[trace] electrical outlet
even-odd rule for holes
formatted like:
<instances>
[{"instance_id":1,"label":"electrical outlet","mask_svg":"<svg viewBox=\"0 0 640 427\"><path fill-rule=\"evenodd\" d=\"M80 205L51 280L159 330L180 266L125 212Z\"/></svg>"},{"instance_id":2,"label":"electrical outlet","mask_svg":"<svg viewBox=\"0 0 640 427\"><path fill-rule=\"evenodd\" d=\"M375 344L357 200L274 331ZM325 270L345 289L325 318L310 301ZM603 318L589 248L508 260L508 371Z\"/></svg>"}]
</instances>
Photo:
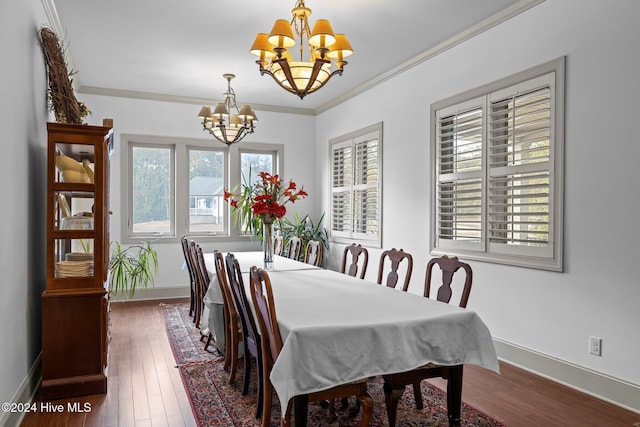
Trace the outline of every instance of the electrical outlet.
<instances>
[{"instance_id":1,"label":"electrical outlet","mask_svg":"<svg viewBox=\"0 0 640 427\"><path fill-rule=\"evenodd\" d=\"M589 338L589 353L593 355L600 356L602 355L602 340L603 339L591 336Z\"/></svg>"}]
</instances>

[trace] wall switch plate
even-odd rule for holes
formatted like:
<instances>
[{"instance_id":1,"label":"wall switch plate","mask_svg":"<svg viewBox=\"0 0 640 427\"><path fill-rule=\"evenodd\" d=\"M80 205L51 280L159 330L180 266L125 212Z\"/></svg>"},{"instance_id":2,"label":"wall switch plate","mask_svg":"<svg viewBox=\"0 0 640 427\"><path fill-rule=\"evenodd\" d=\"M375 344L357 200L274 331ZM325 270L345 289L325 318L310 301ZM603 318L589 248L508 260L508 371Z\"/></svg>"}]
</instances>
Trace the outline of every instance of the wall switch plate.
<instances>
[{"instance_id":1,"label":"wall switch plate","mask_svg":"<svg viewBox=\"0 0 640 427\"><path fill-rule=\"evenodd\" d=\"M593 355L600 356L602 355L602 340L603 339L591 336L589 338L589 353Z\"/></svg>"}]
</instances>

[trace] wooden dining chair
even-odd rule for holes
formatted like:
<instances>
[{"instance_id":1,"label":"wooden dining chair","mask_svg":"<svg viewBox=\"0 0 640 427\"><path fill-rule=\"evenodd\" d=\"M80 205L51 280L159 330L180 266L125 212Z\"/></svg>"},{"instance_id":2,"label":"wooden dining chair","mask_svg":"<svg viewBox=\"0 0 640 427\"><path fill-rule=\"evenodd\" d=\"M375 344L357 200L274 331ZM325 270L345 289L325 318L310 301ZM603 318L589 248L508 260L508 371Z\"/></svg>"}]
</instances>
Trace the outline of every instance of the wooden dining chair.
<instances>
[{"instance_id":1,"label":"wooden dining chair","mask_svg":"<svg viewBox=\"0 0 640 427\"><path fill-rule=\"evenodd\" d=\"M405 260L407 265L405 270L402 290L406 292L408 289L413 267L413 259L411 254L403 251L403 249L398 250L394 248L390 250L384 251L381 255L379 263L377 283L382 284L385 265L390 263L390 270L386 277L385 286L395 288L399 280L399 275L398 271L402 262Z\"/></svg>"},{"instance_id":2,"label":"wooden dining chair","mask_svg":"<svg viewBox=\"0 0 640 427\"><path fill-rule=\"evenodd\" d=\"M277 255L282 256L284 252L284 237L280 235L278 235L274 237L274 252L273 250L274 255Z\"/></svg>"},{"instance_id":3,"label":"wooden dining chair","mask_svg":"<svg viewBox=\"0 0 640 427\"><path fill-rule=\"evenodd\" d=\"M307 244L305 248L304 263L309 264L320 267L322 264L323 250L323 246L321 242L314 240L310 240Z\"/></svg>"},{"instance_id":4,"label":"wooden dining chair","mask_svg":"<svg viewBox=\"0 0 640 427\"><path fill-rule=\"evenodd\" d=\"M441 377L447 380L447 403L449 411L450 425L458 425L460 403L458 399L462 386L463 365L443 366L430 363L410 371L395 374L383 375L386 408L389 421L389 427L394 427L396 422L397 405L408 384L413 386L416 409L423 409L423 404L420 386L421 381L428 378ZM436 294L436 299L444 303L449 303L453 293L451 286L454 274L461 269L466 273L461 294L460 307L466 308L472 284L472 270L469 264L459 261L457 257L444 257L430 259L427 265L424 289L424 297L430 298L433 268L438 265L442 273L442 283Z\"/></svg>"},{"instance_id":5,"label":"wooden dining chair","mask_svg":"<svg viewBox=\"0 0 640 427\"><path fill-rule=\"evenodd\" d=\"M205 334L201 326L203 321L208 323L207 320L202 318L204 311L204 297L210 284L210 277L205 264L203 251L199 244L194 242L194 271L196 279L195 294L195 304L197 312L197 319L196 326L201 330L201 342L206 338L205 350L206 350L212 338L212 333Z\"/></svg>"},{"instance_id":6,"label":"wooden dining chair","mask_svg":"<svg viewBox=\"0 0 640 427\"><path fill-rule=\"evenodd\" d=\"M225 258L226 270L229 283L231 289L236 310L239 316L241 322L243 335L244 363L244 373L242 395L247 395L249 389L251 366L251 355L256 360L257 372L257 401L255 415L257 419L262 415L263 393L263 369L261 341L256 322L245 289L240 267L236 257L230 252Z\"/></svg>"},{"instance_id":7,"label":"wooden dining chair","mask_svg":"<svg viewBox=\"0 0 640 427\"><path fill-rule=\"evenodd\" d=\"M241 326L232 295L225 269L225 264L222 254L218 251L214 249L214 262L217 279L220 286L223 299L223 303L227 313L225 320L225 352L223 370L230 370L229 385L234 383L237 370L238 348L243 338Z\"/></svg>"},{"instance_id":8,"label":"wooden dining chair","mask_svg":"<svg viewBox=\"0 0 640 427\"><path fill-rule=\"evenodd\" d=\"M345 248L342 261L341 272L349 275L353 277L357 277L358 270L360 267L360 278L364 280L369 258L367 249L358 244L353 243ZM347 270L347 263L350 258L350 264Z\"/></svg>"},{"instance_id":9,"label":"wooden dining chair","mask_svg":"<svg viewBox=\"0 0 640 427\"><path fill-rule=\"evenodd\" d=\"M183 235L181 238L181 244L186 267L188 271L190 282L190 299L189 316L193 317L195 310L195 288L196 284L195 282L194 267L192 263L191 257L189 253L189 242L186 236Z\"/></svg>"},{"instance_id":10,"label":"wooden dining chair","mask_svg":"<svg viewBox=\"0 0 640 427\"><path fill-rule=\"evenodd\" d=\"M201 274L198 262L198 256L199 246L195 241L191 240L188 243L188 252L194 272L194 278L195 282L194 287L194 311L193 322L199 329L203 308L203 288L207 285L208 275L206 277Z\"/></svg>"},{"instance_id":11,"label":"wooden dining chair","mask_svg":"<svg viewBox=\"0 0 640 427\"><path fill-rule=\"evenodd\" d=\"M251 280L250 284L251 294L260 330L262 342L264 368L264 397L262 427L270 427L270 418L272 398L272 387L269 377L274 363L277 359L283 346L283 342L278 323L270 278L267 272L254 266L251 270L250 275ZM320 402L348 396L356 396L361 403L363 409L361 426L369 426L373 407L372 397L368 394L366 379L333 387L327 390L311 393L306 397L309 402ZM281 426L290 426L292 405L289 401L286 412L282 415Z\"/></svg>"},{"instance_id":12,"label":"wooden dining chair","mask_svg":"<svg viewBox=\"0 0 640 427\"><path fill-rule=\"evenodd\" d=\"M302 246L302 243L300 238L296 236L291 236L287 242L286 247L284 252L286 257L291 258L289 259L299 260L301 250Z\"/></svg>"}]
</instances>

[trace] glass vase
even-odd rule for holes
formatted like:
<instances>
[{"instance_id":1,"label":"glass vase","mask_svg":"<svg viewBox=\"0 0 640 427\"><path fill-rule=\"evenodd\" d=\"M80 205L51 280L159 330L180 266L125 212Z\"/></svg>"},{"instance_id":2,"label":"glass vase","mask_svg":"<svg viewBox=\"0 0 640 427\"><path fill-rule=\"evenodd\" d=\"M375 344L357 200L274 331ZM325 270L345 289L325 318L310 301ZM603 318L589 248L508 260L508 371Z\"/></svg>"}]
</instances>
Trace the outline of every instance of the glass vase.
<instances>
[{"instance_id":1,"label":"glass vase","mask_svg":"<svg viewBox=\"0 0 640 427\"><path fill-rule=\"evenodd\" d=\"M273 253L273 221L263 221L263 238L262 245L263 243L264 265L264 270L273 270L274 266Z\"/></svg>"}]
</instances>

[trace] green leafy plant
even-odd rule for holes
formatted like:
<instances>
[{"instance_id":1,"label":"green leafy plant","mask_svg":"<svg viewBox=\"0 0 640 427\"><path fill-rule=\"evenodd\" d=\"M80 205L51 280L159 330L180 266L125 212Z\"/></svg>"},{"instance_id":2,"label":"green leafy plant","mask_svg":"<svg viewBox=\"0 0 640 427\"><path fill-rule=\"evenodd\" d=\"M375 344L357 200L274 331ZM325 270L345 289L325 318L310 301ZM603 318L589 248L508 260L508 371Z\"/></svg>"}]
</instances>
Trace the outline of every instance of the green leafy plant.
<instances>
[{"instance_id":1,"label":"green leafy plant","mask_svg":"<svg viewBox=\"0 0 640 427\"><path fill-rule=\"evenodd\" d=\"M120 292L127 293L130 298L134 296L136 289L139 287L147 288L148 284L154 285L154 275L157 271L158 262L157 257L157 253L151 245L151 241L147 241L139 245L133 245L123 249L119 242L112 242L113 247L111 253L109 264L110 275L109 284L109 291L116 295Z\"/></svg>"},{"instance_id":2,"label":"green leafy plant","mask_svg":"<svg viewBox=\"0 0 640 427\"><path fill-rule=\"evenodd\" d=\"M301 239L302 248L305 248L308 242L312 240L319 241L325 249L328 249L328 236L326 228L322 226L324 218L324 212L315 224L309 215L302 217L294 210L293 214L294 218L294 222L286 218L283 218L278 225L285 241L285 246L292 237L296 236ZM304 257L304 249L300 254L301 259Z\"/></svg>"}]
</instances>

